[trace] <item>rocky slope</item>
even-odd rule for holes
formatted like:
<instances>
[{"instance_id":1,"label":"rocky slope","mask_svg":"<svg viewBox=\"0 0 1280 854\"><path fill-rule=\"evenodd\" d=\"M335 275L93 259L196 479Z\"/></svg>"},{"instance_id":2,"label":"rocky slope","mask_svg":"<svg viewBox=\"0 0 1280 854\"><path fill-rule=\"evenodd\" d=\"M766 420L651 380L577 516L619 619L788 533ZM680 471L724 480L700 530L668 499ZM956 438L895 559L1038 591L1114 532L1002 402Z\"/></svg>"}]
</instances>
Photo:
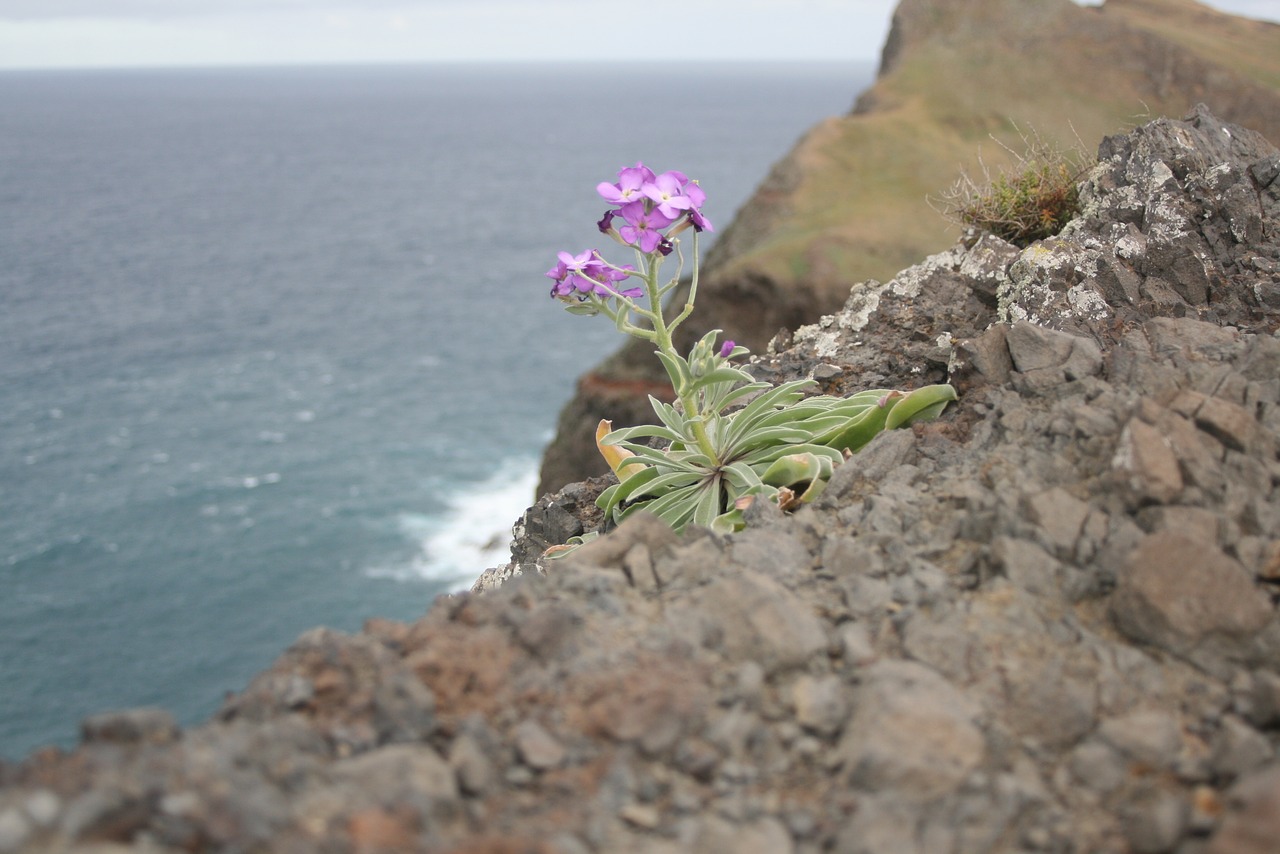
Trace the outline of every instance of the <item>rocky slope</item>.
<instances>
[{"instance_id":1,"label":"rocky slope","mask_svg":"<svg viewBox=\"0 0 1280 854\"><path fill-rule=\"evenodd\" d=\"M792 329L838 309L854 282L885 277L952 242L956 234L929 205L965 170L980 172L979 159L995 170L1009 159L1004 147L1022 152L1020 133L1035 132L1048 144L1071 148L1159 116L1179 117L1201 100L1223 118L1257 130L1280 143L1280 26L1220 14L1190 0L1109 0L1101 7L1082 7L1069 0L902 0L896 10L877 80L848 115L815 126L772 171L712 249L700 290L697 322L686 326L687 344L711 328L722 328L733 338L757 351L781 328ZM590 449L594 425L603 417L621 426L650 419L646 395L663 389L659 364L644 346L632 342L583 377L560 418L557 435L543 459L541 492L605 471Z\"/></svg>"},{"instance_id":2,"label":"rocky slope","mask_svg":"<svg viewBox=\"0 0 1280 854\"><path fill-rule=\"evenodd\" d=\"M531 565L542 537L580 525L588 483L541 501L521 522L525 573L485 594L440 599L412 626L374 620L358 635L310 631L205 725L183 732L160 710L109 713L85 721L83 745L68 754L52 749L0 769L0 851L599 852L782 854L789 852L1149 852L1265 854L1280 836L1280 334L1280 153L1262 137L1198 110L1184 121L1160 120L1101 144L1101 163L1083 183L1084 213L1060 236L1023 249L975 234L887 281L858 284L840 311L777 339L756 372L779 379L813 374L831 391L952 379L963 395L939 422L884 434L839 469L820 501L788 517L757 504L750 528L730 538L694 530L681 538L641 517L539 574Z\"/></svg>"}]
</instances>

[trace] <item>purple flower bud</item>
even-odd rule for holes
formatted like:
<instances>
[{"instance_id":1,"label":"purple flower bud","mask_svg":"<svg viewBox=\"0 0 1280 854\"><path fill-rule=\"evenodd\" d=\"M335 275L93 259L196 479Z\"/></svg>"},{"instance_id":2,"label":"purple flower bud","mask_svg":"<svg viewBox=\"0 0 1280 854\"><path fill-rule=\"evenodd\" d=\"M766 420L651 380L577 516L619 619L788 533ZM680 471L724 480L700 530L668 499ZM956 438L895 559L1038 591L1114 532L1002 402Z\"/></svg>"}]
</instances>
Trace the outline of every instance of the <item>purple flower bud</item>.
<instances>
[{"instance_id":1,"label":"purple flower bud","mask_svg":"<svg viewBox=\"0 0 1280 854\"><path fill-rule=\"evenodd\" d=\"M732 340L726 339L721 348L719 354L721 358L728 358L735 348L737 344Z\"/></svg>"},{"instance_id":2,"label":"purple flower bud","mask_svg":"<svg viewBox=\"0 0 1280 854\"><path fill-rule=\"evenodd\" d=\"M612 228L612 221L618 212L617 210L611 210L606 211L601 220L598 221L597 225L601 233L608 234Z\"/></svg>"}]
</instances>

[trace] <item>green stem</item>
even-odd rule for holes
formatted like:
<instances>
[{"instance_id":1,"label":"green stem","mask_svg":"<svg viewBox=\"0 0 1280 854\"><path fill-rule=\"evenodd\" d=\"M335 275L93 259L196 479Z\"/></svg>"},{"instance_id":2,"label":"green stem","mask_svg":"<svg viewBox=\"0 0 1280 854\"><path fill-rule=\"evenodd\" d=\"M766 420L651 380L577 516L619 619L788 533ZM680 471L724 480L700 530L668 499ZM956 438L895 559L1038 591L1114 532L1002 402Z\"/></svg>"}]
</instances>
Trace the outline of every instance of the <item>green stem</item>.
<instances>
[{"instance_id":1,"label":"green stem","mask_svg":"<svg viewBox=\"0 0 1280 854\"><path fill-rule=\"evenodd\" d=\"M671 333L691 313L698 280L695 237L695 260L689 296L682 312L668 324L664 317L661 302L661 290L657 284L658 272L661 262L660 255L646 259L644 281L651 312L650 317L653 324L654 342L661 351L675 359L681 359L674 346ZM706 431L703 415L697 408L693 393L687 391L681 377L672 375L669 368L668 373L674 389L692 429L698 448L708 459L713 467L720 465L720 460Z\"/></svg>"}]
</instances>

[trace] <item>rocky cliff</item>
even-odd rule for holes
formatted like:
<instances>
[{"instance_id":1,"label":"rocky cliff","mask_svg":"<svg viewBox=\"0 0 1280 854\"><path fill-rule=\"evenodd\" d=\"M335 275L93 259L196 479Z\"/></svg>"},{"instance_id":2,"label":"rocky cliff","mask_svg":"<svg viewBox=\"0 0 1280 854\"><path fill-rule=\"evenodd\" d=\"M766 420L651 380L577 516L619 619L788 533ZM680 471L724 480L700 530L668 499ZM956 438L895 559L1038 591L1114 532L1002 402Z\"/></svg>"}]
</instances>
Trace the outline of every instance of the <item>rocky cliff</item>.
<instances>
[{"instance_id":1,"label":"rocky cliff","mask_svg":"<svg viewBox=\"0 0 1280 854\"><path fill-rule=\"evenodd\" d=\"M814 127L772 171L712 249L700 288L698 316L686 328L686 345L710 328L724 328L729 336L757 351L781 328L792 329L838 309L854 282L883 278L952 242L956 232L929 205L964 171L998 167L1024 146L1019 134L1034 131L1048 144L1069 148L1162 116L1179 117L1201 100L1222 116L1280 142L1280 26L1220 14L1190 0L1110 0L1100 7L1082 7L1069 0L902 0L896 9L877 80L848 115ZM540 492L605 471L603 463L591 450L591 433L601 417L623 426L651 418L645 395L663 392L665 379L654 356L634 341L582 377L544 457Z\"/></svg>"},{"instance_id":2,"label":"rocky cliff","mask_svg":"<svg viewBox=\"0 0 1280 854\"><path fill-rule=\"evenodd\" d=\"M470 852L776 854L819 852L1150 852L1266 854L1280 836L1280 152L1261 136L1198 109L1183 121L1162 119L1105 141L1081 188L1083 211L1061 235L1024 249L975 233L887 280L856 285L839 311L777 338L753 370L776 380L813 375L836 394L873 384L908 386L949 378L963 394L940 421L883 434L838 470L821 500L788 517L759 502L747 531L730 537L670 530L640 517L539 574L532 565L544 539L581 524L589 485L579 484L529 509L516 550L528 570L487 593L441 599L414 625L375 621L355 636L317 629L305 635L206 724L183 732L160 710L107 713L85 721L83 745L67 753L52 748L0 769L0 851Z\"/></svg>"}]
</instances>

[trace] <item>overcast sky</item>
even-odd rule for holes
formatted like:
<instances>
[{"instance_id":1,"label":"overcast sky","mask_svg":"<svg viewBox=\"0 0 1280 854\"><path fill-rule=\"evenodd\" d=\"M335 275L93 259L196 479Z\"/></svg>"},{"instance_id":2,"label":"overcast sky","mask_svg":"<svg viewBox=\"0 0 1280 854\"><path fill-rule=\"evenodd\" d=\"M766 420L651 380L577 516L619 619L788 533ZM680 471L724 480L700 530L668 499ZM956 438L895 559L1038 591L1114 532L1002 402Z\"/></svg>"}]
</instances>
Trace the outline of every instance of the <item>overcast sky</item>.
<instances>
[{"instance_id":1,"label":"overcast sky","mask_svg":"<svg viewBox=\"0 0 1280 854\"><path fill-rule=\"evenodd\" d=\"M896 0L649 0L643 3L611 0L233 0L0 0L0 68L110 67L379 62L612 59L682 60L873 60L878 57ZM1210 5L1231 12L1274 20L1280 17L1280 0L1214 0Z\"/></svg>"}]
</instances>

